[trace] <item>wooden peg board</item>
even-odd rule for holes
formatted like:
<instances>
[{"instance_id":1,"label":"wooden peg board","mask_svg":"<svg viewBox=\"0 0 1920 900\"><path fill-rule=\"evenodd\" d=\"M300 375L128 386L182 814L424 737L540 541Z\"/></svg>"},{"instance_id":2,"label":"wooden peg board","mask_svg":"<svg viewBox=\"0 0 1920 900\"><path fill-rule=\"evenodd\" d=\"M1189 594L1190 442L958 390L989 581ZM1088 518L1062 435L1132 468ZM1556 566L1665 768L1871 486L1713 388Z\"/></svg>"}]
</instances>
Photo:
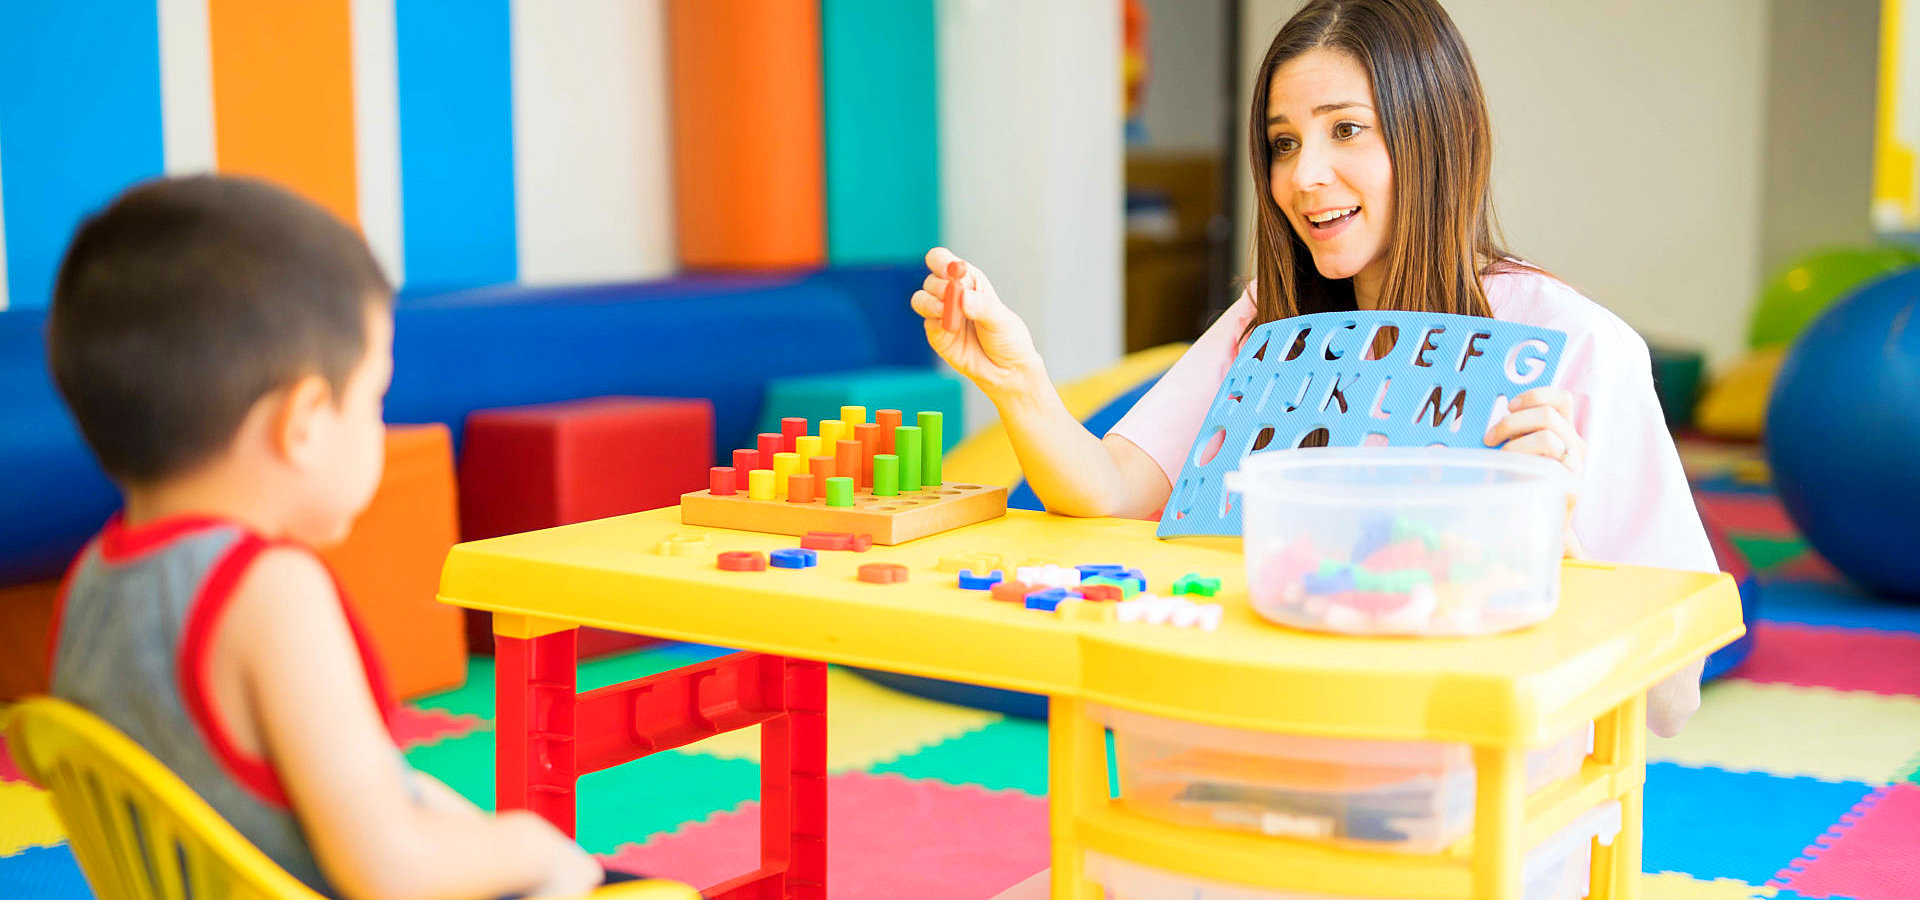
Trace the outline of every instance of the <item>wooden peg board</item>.
<instances>
[{"instance_id":1,"label":"wooden peg board","mask_svg":"<svg viewBox=\"0 0 1920 900\"><path fill-rule=\"evenodd\" d=\"M809 503L795 503L784 500L752 500L745 493L717 496L705 490L682 495L681 523L776 534L803 535L813 530L871 535L876 544L893 545L1004 516L1007 506L1008 489L947 482L939 486L903 492L893 497L874 497L869 490L856 492L853 508L827 507L821 498Z\"/></svg>"}]
</instances>

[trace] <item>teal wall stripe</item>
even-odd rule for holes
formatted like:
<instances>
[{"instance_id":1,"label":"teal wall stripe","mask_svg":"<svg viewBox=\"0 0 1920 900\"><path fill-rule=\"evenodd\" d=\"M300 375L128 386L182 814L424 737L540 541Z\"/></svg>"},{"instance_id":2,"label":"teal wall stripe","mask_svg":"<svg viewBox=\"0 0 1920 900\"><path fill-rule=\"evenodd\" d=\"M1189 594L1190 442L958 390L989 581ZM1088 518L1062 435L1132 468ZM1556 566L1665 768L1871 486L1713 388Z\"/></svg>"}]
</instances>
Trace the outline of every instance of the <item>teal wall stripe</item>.
<instances>
[{"instance_id":1,"label":"teal wall stripe","mask_svg":"<svg viewBox=\"0 0 1920 900\"><path fill-rule=\"evenodd\" d=\"M838 264L918 259L940 239L936 38L933 0L822 0L828 253L830 262Z\"/></svg>"}]
</instances>

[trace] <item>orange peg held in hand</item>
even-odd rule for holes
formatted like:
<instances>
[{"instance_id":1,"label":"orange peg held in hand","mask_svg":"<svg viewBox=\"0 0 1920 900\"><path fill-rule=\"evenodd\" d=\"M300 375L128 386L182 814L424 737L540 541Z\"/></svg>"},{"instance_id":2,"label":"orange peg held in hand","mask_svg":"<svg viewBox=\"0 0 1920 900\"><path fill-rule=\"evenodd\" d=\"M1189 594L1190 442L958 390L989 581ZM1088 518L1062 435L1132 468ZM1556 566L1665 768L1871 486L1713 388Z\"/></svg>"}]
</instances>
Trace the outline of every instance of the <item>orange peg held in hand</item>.
<instances>
[{"instance_id":1,"label":"orange peg held in hand","mask_svg":"<svg viewBox=\"0 0 1920 900\"><path fill-rule=\"evenodd\" d=\"M964 322L963 306L964 302L964 290L959 281L966 276L967 267L966 263L956 260L949 263L946 274L948 282L943 294L942 326L945 331L952 332L959 330Z\"/></svg>"}]
</instances>

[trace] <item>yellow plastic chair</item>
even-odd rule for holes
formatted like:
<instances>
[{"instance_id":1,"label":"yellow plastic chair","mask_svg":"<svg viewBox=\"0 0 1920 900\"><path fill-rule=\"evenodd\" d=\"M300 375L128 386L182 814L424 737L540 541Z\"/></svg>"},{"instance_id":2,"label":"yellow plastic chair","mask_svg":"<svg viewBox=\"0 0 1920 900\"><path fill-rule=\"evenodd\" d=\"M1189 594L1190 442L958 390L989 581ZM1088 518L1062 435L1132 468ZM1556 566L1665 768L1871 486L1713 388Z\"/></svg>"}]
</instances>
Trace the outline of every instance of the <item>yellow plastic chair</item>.
<instances>
[{"instance_id":1,"label":"yellow plastic chair","mask_svg":"<svg viewBox=\"0 0 1920 900\"><path fill-rule=\"evenodd\" d=\"M76 705L45 697L26 700L0 714L13 758L30 779L48 789L82 871L100 900L325 900L266 857L174 774L110 724ZM591 894L592 900L698 900L699 894L687 885L661 879L604 886Z\"/></svg>"}]
</instances>

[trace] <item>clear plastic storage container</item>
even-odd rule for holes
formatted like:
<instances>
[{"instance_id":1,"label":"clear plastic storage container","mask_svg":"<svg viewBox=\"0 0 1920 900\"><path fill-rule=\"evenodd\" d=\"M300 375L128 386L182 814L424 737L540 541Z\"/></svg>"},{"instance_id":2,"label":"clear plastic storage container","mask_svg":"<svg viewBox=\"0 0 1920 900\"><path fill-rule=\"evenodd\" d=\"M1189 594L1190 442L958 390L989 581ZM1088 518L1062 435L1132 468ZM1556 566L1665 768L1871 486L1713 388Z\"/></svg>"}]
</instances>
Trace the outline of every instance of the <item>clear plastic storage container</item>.
<instances>
[{"instance_id":1,"label":"clear plastic storage container","mask_svg":"<svg viewBox=\"0 0 1920 900\"><path fill-rule=\"evenodd\" d=\"M1440 851L1472 831L1476 781L1470 746L1458 743L1349 740L1252 731L1175 720L1096 705L1092 714L1113 731L1122 805L1137 813L1179 824L1237 830L1335 843L1367 849L1417 853ZM1530 793L1576 773L1592 747L1592 725L1527 755L1527 789Z\"/></svg>"},{"instance_id":2,"label":"clear plastic storage container","mask_svg":"<svg viewBox=\"0 0 1920 900\"><path fill-rule=\"evenodd\" d=\"M1252 605L1262 616L1281 624L1312 630L1371 635L1463 635L1493 633L1528 626L1549 617L1556 609L1570 473L1557 462L1508 451L1438 448L1314 448L1262 452L1247 456L1226 485L1242 495L1245 557Z\"/></svg>"},{"instance_id":3,"label":"clear plastic storage container","mask_svg":"<svg viewBox=\"0 0 1920 900\"><path fill-rule=\"evenodd\" d=\"M1522 900L1581 900L1589 895L1593 841L1610 844L1622 827L1622 808L1617 801L1609 801L1583 815L1567 827L1529 851L1524 861ZM1366 895L1329 895L1282 891L1196 878L1088 851L1086 855L1087 877L1106 888L1106 896L1115 900L1365 900Z\"/></svg>"}]
</instances>

